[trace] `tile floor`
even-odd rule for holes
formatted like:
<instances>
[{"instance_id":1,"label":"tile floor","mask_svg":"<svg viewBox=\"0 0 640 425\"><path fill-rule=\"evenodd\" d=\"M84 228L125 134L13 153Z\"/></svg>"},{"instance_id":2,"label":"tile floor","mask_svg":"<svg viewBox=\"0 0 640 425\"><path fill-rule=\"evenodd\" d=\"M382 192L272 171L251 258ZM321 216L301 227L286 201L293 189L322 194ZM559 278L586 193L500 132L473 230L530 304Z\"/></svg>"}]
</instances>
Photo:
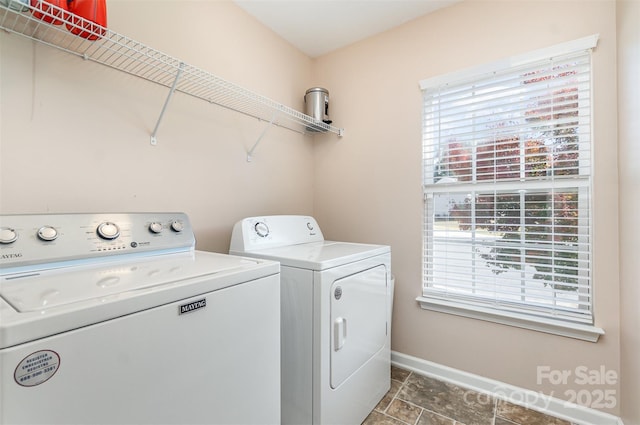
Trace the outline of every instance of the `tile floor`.
<instances>
[{"instance_id":1,"label":"tile floor","mask_svg":"<svg viewBox=\"0 0 640 425\"><path fill-rule=\"evenodd\" d=\"M391 389L361 425L573 425L569 422L483 394L396 367L392 365L391 374Z\"/></svg>"}]
</instances>

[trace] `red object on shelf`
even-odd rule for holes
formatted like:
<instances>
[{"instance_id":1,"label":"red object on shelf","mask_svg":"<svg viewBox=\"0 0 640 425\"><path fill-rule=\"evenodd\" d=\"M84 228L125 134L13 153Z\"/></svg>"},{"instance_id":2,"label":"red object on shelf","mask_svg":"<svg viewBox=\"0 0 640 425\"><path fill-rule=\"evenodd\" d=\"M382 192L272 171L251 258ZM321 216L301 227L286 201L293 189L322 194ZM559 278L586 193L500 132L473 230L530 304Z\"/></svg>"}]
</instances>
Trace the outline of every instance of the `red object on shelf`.
<instances>
[{"instance_id":1,"label":"red object on shelf","mask_svg":"<svg viewBox=\"0 0 640 425\"><path fill-rule=\"evenodd\" d=\"M40 19L48 23L55 25L61 25L65 17L63 16L68 9L67 4L67 0L50 0L46 1L42 0L30 0L30 4L32 7L32 13L35 18ZM55 6L55 8L50 6ZM61 18L63 19L56 19Z\"/></svg>"},{"instance_id":2,"label":"red object on shelf","mask_svg":"<svg viewBox=\"0 0 640 425\"><path fill-rule=\"evenodd\" d=\"M84 38L91 40L96 40L102 37L106 33L105 29L107 25L107 21L106 0L69 0L68 5L69 11L75 15L84 19L84 21L72 16L66 26L69 31Z\"/></svg>"}]
</instances>

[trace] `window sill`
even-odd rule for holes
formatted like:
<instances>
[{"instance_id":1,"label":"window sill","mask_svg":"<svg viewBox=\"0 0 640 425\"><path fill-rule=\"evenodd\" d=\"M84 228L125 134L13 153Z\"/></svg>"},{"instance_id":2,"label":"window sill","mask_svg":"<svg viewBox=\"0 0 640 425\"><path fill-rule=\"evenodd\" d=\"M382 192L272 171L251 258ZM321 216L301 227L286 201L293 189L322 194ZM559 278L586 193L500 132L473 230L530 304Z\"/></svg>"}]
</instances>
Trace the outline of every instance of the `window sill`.
<instances>
[{"instance_id":1,"label":"window sill","mask_svg":"<svg viewBox=\"0 0 640 425\"><path fill-rule=\"evenodd\" d=\"M573 323L545 318L536 317L510 312L503 312L484 307L463 305L452 302L429 298L421 296L415 299L419 302L422 309L445 313L507 325L542 332L583 340L591 342L597 342L599 337L605 334L603 329L590 325Z\"/></svg>"}]
</instances>

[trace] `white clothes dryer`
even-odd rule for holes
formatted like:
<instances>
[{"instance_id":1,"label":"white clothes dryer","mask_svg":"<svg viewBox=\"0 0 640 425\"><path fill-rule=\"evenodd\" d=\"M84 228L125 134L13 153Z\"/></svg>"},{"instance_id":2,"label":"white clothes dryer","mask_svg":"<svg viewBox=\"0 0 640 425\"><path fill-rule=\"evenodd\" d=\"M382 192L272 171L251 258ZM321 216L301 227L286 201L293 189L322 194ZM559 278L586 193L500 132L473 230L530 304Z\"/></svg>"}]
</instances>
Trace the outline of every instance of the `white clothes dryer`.
<instances>
[{"instance_id":1,"label":"white clothes dryer","mask_svg":"<svg viewBox=\"0 0 640 425\"><path fill-rule=\"evenodd\" d=\"M230 247L230 254L280 261L281 267L281 322L282 424L346 425L361 423L390 388L390 328L391 270L389 246L326 241L315 219L308 216L265 216L245 218L234 225Z\"/></svg>"},{"instance_id":2,"label":"white clothes dryer","mask_svg":"<svg viewBox=\"0 0 640 425\"><path fill-rule=\"evenodd\" d=\"M84 214L2 215L0 221L0 424L275 424L280 422L280 323L279 264L273 261L244 258L195 250L195 238L187 216L181 213L148 213L118 214Z\"/></svg>"}]
</instances>

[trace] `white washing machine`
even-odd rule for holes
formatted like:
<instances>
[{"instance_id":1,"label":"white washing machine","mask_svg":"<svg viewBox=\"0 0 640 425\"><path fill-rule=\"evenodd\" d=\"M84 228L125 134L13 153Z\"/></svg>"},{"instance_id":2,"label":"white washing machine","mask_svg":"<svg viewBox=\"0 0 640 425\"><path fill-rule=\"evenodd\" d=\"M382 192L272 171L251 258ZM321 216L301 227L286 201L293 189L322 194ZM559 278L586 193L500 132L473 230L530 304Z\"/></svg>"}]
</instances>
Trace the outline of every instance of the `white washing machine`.
<instances>
[{"instance_id":1,"label":"white washing machine","mask_svg":"<svg viewBox=\"0 0 640 425\"><path fill-rule=\"evenodd\" d=\"M307 216L266 216L246 218L234 225L229 253L278 261L281 265L282 424L360 424L390 388L390 301L391 290L390 247L386 246L326 241L315 219Z\"/></svg>"},{"instance_id":2,"label":"white washing machine","mask_svg":"<svg viewBox=\"0 0 640 425\"><path fill-rule=\"evenodd\" d=\"M279 266L277 262L196 251L194 235L187 216L181 213L6 215L0 217L0 424L280 424L280 317Z\"/></svg>"}]
</instances>

